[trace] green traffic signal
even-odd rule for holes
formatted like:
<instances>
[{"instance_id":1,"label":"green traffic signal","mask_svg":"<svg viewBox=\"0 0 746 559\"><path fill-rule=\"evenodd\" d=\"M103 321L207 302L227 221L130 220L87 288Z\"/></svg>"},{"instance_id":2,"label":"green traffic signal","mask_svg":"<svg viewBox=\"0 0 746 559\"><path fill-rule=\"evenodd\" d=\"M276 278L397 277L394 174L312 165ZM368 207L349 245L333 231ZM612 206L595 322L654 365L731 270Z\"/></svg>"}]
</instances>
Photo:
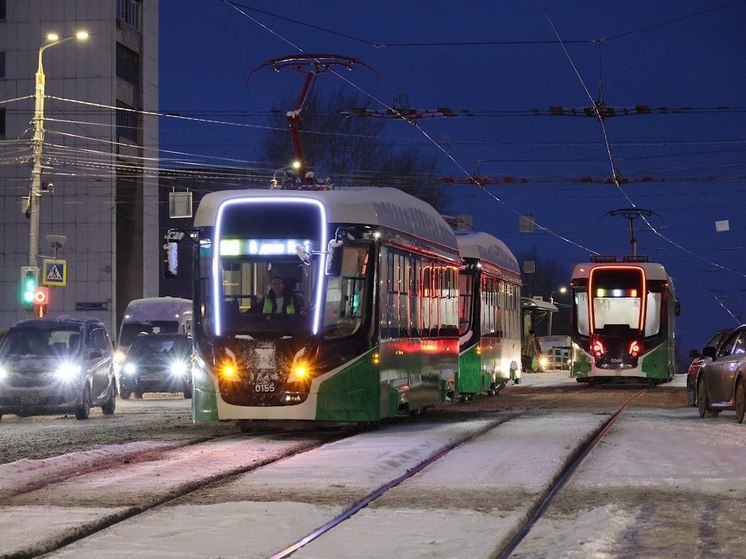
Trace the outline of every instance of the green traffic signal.
<instances>
[{"instance_id":1,"label":"green traffic signal","mask_svg":"<svg viewBox=\"0 0 746 559\"><path fill-rule=\"evenodd\" d=\"M35 297L38 285L38 268L30 267L24 267L22 270L22 275L21 296L23 305L28 309L33 308Z\"/></svg>"}]
</instances>

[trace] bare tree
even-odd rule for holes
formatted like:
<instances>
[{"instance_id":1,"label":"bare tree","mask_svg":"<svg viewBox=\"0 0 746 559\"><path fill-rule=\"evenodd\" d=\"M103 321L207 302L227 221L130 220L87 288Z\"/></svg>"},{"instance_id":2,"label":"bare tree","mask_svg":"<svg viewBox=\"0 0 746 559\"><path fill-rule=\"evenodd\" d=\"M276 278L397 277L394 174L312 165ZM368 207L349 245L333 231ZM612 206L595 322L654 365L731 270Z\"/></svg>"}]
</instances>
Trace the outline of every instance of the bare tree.
<instances>
[{"instance_id":1,"label":"bare tree","mask_svg":"<svg viewBox=\"0 0 746 559\"><path fill-rule=\"evenodd\" d=\"M446 194L438 179L437 158L422 155L417 148L400 149L380 137L387 122L382 119L349 116L351 109L368 106L358 96L339 89L325 96L312 93L303 108L300 134L307 168L315 173L317 179L329 177L336 186L391 186L409 193L429 203L442 212L447 211L448 202ZM288 127L287 132L269 130L261 141L260 156L279 169L287 165L295 157ZM277 109L274 118L276 127L287 126L284 110ZM287 100L283 103L286 108L294 106L293 100Z\"/></svg>"}]
</instances>

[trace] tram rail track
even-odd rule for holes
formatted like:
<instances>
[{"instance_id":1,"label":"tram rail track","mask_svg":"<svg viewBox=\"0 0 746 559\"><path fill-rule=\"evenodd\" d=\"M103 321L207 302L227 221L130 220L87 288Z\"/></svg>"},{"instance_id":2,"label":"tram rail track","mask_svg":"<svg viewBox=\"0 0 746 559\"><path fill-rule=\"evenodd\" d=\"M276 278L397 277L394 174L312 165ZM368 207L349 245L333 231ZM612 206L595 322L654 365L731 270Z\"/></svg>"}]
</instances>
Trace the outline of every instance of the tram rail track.
<instances>
[{"instance_id":1,"label":"tram rail track","mask_svg":"<svg viewBox=\"0 0 746 559\"><path fill-rule=\"evenodd\" d=\"M559 474L536 500L526 522L515 530L506 545L502 546L493 556L497 559L507 559L549 507L564 485L572 476L588 454L600 442L629 406L636 400L648 392L651 388L647 386L628 399L620 406L587 438L570 454L564 467ZM361 510L383 496L386 492L418 474L423 470L455 449L514 419L530 415L527 411L513 413L489 424L466 437L454 442L410 469L404 474L384 484L347 508L341 513L293 543L271 555L271 559L284 559L290 557L298 551L351 518Z\"/></svg>"},{"instance_id":2,"label":"tram rail track","mask_svg":"<svg viewBox=\"0 0 746 559\"><path fill-rule=\"evenodd\" d=\"M622 415L629 405L649 391L651 387L646 387L631 397L618 408L596 431L591 438L583 443L571 454L567 463L556 479L549 485L544 493L538 500L526 523L517 530L515 534L505 546L495 555L495 559L508 559L532 528L545 513L557 495L573 475L588 455L605 436Z\"/></svg>"},{"instance_id":3,"label":"tram rail track","mask_svg":"<svg viewBox=\"0 0 746 559\"><path fill-rule=\"evenodd\" d=\"M35 543L31 546L7 552L0 551L0 559L28 559L60 550L69 545L90 537L110 527L188 496L212 485L318 448L323 445L347 437L350 433L343 432L335 434L324 433L316 436L307 436L308 441L289 446L289 450L277 456L271 456L226 469L198 479L181 483L164 493L151 498L144 497L144 503L117 508L95 520L87 522L62 536ZM32 501L37 493L54 489L65 482L111 471L113 477L116 470L131 468L143 463L158 461L168 462L168 457L191 446L190 450L216 442L224 442L229 439L204 438L167 448L154 450L136 455L118 456L94 466L86 467L60 475L40 478L5 496L5 506L11 506L20 500ZM236 436L235 441L247 441L246 437ZM288 434L276 432L270 435L281 437ZM264 433L265 438L271 433Z\"/></svg>"},{"instance_id":4,"label":"tram rail track","mask_svg":"<svg viewBox=\"0 0 746 559\"><path fill-rule=\"evenodd\" d=\"M632 394L628 390L611 392L614 404L593 412L584 404L574 420L563 411L559 416L567 428L535 441L537 429L546 424L546 409L532 406L498 410L485 398L485 409L475 414L456 406L402 422L390 429L364 431L362 440L338 435L278 458L266 460L182 485L180 489L112 514L89 524L87 530L61 540L44 552L62 550L65 558L82 547L62 548L90 537L82 549L96 548L102 540L93 536L111 526L115 532L105 535L103 540L114 541L145 520L135 520L142 513L154 512L158 518L180 518L191 507L234 502L230 510L244 519L241 526L252 526L252 515L263 511L271 517L317 506L324 517L307 517L295 530L279 531L257 548L250 531L240 538L252 551L246 557L282 557L314 555L343 538L375 526L376 519L405 506L427 511L432 507L455 513L460 509L501 515L500 529L485 536L487 552L475 556L509 557L542 516L587 456L635 400L643 410L659 397L653 388L651 401L639 399L650 390L649 386ZM497 445L492 454L502 462L493 471L498 472L548 459L553 465L545 468L541 483L523 494L514 492L524 484L522 476L511 477L505 490L497 480L483 487L479 479L467 478L447 486L433 486L433 482L442 478L442 473L483 455L483 448ZM3 557L32 557L40 554L39 547ZM438 503L448 492L464 492L461 496ZM365 464L359 475L346 480L344 475ZM437 441L426 447L419 442L435 436ZM599 394L580 387L571 393ZM465 468L465 475L479 471L475 468ZM136 523L114 526L130 518ZM533 440L533 446L521 446L528 440ZM340 472L330 477L326 470ZM282 502L299 504L291 508ZM561 431L563 438L554 440Z\"/></svg>"}]
</instances>

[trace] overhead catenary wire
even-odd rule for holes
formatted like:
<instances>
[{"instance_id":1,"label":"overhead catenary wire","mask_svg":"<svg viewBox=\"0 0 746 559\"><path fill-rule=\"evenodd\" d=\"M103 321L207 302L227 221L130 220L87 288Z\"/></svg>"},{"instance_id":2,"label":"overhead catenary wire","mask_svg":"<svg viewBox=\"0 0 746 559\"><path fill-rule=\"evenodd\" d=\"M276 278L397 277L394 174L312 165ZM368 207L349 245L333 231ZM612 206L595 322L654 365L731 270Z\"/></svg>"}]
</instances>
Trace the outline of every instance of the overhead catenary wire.
<instances>
[{"instance_id":1,"label":"overhead catenary wire","mask_svg":"<svg viewBox=\"0 0 746 559\"><path fill-rule=\"evenodd\" d=\"M597 104L588 90L580 74L554 25L544 4L540 2L557 38L556 43L560 44L586 94L596 109L596 116L601 126L604 143L611 168L611 176L616 187L633 207L637 207L633 201L620 185L621 176L617 170L611 142L601 113ZM686 253L721 269L733 272L741 276L746 277L743 273L723 266L697 254L662 234L646 220L647 227L662 239ZM404 119L421 133L470 179L475 179L451 154L450 152L437 142L415 122ZM278 33L237 7L234 3L223 0L235 9L259 25L295 48L299 51L304 52L300 48L285 39ZM331 71L349 85L381 105L395 112L397 111L337 72ZM636 31L627 32L609 38L617 38L633 32L642 31L657 26L661 26L685 18L677 18L666 22L661 22L653 26L647 26ZM686 16L690 17L718 9L723 9L741 2L734 2L713 9ZM508 206L499 198L488 192L498 202L515 213L521 214ZM540 229L552 233L549 229L537 224Z\"/></svg>"},{"instance_id":2,"label":"overhead catenary wire","mask_svg":"<svg viewBox=\"0 0 746 559\"><path fill-rule=\"evenodd\" d=\"M598 105L589 91L569 52L563 43L560 35L543 1L538 0L553 31L558 40L567 59L583 90L597 111L597 119L601 128L611 168L613 181L616 187L623 196L635 209L638 207L623 188L619 180L620 175L617 170L611 144L608 135L603 116L598 109ZM660 238L685 253L697 259L705 262L721 270L731 272L746 279L746 274L738 270L724 266L694 252L679 244L660 232L643 213L639 213L640 217L652 232ZM717 301L731 316L735 316L721 301ZM733 5L741 2L736 2L728 5Z\"/></svg>"}]
</instances>

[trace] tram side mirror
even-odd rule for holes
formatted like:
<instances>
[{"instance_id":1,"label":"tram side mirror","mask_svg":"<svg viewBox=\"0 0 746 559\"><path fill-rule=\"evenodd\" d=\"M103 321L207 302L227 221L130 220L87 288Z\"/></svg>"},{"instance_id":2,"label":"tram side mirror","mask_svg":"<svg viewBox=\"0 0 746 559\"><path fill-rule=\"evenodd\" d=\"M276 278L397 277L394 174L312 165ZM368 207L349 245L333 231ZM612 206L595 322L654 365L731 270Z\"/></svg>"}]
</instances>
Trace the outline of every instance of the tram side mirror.
<instances>
[{"instance_id":1,"label":"tram side mirror","mask_svg":"<svg viewBox=\"0 0 746 559\"><path fill-rule=\"evenodd\" d=\"M166 233L165 238L166 242L163 246L164 256L164 265L163 274L164 278L170 279L178 277L178 248L179 242L184 238L185 232L170 230Z\"/></svg>"},{"instance_id":2,"label":"tram side mirror","mask_svg":"<svg viewBox=\"0 0 746 559\"><path fill-rule=\"evenodd\" d=\"M343 256L343 245L342 241L335 240L331 240L328 245L326 267L326 276L339 277L341 273Z\"/></svg>"},{"instance_id":3,"label":"tram side mirror","mask_svg":"<svg viewBox=\"0 0 746 559\"><path fill-rule=\"evenodd\" d=\"M708 347L703 348L702 355L704 357L709 357L714 360L716 357L716 350L715 348L711 346L706 346Z\"/></svg>"},{"instance_id":4,"label":"tram side mirror","mask_svg":"<svg viewBox=\"0 0 746 559\"><path fill-rule=\"evenodd\" d=\"M346 241L354 241L355 237L344 227L338 227L335 233L334 239L329 241L327 249L327 254L326 275L338 278L341 274L343 254L343 246Z\"/></svg>"}]
</instances>

